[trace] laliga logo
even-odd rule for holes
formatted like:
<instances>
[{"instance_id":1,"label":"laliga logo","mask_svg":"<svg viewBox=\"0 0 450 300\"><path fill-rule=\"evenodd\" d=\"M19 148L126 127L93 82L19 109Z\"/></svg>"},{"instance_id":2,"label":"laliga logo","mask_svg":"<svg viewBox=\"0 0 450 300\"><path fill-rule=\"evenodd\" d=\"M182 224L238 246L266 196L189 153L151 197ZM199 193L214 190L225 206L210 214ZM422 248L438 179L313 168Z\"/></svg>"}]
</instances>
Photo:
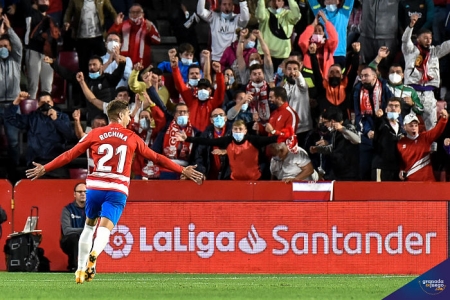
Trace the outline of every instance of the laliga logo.
<instances>
[{"instance_id":1,"label":"laliga logo","mask_svg":"<svg viewBox=\"0 0 450 300\"><path fill-rule=\"evenodd\" d=\"M131 251L134 240L132 235L127 226L121 225L116 225L111 232L110 240L113 239L114 248L109 243L107 244L104 251L114 259L120 259L129 255Z\"/></svg>"},{"instance_id":2,"label":"laliga logo","mask_svg":"<svg viewBox=\"0 0 450 300\"><path fill-rule=\"evenodd\" d=\"M427 294L431 295L435 295L439 294L445 290L446 286L444 283L444 280L440 279L436 279L438 280L419 280L419 284L422 290Z\"/></svg>"},{"instance_id":3,"label":"laliga logo","mask_svg":"<svg viewBox=\"0 0 450 300\"><path fill-rule=\"evenodd\" d=\"M266 249L267 245L266 241L260 237L259 236L253 224L251 226L251 231L248 232L247 236L240 240L238 245L239 249L245 253L250 254L257 254L262 252Z\"/></svg>"}]
</instances>

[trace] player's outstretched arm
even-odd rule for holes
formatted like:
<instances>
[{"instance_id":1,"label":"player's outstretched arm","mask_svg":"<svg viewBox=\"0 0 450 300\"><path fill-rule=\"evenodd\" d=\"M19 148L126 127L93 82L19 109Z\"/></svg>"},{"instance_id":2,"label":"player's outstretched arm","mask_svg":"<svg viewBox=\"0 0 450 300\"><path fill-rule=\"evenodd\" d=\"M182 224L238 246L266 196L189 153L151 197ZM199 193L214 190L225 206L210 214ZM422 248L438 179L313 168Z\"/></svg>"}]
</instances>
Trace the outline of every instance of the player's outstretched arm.
<instances>
[{"instance_id":1,"label":"player's outstretched arm","mask_svg":"<svg viewBox=\"0 0 450 300\"><path fill-rule=\"evenodd\" d=\"M32 162L32 163L35 167L32 169L30 169L26 170L26 175L28 179L34 180L42 176L46 173L44 166L38 163Z\"/></svg>"},{"instance_id":2,"label":"player's outstretched arm","mask_svg":"<svg viewBox=\"0 0 450 300\"><path fill-rule=\"evenodd\" d=\"M200 185L203 181L205 179L203 173L200 172L194 169L198 166L196 165L193 166L191 165L184 168L183 167L182 176L183 176L194 181L195 182Z\"/></svg>"}]
</instances>

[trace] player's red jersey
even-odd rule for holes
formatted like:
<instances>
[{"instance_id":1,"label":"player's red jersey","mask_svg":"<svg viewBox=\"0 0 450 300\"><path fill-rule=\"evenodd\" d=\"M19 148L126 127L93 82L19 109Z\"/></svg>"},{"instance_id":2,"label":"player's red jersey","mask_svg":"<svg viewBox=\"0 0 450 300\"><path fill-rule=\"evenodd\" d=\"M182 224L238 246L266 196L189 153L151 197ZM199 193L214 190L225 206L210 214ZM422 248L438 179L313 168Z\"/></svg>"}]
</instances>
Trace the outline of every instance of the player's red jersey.
<instances>
[{"instance_id":1,"label":"player's red jersey","mask_svg":"<svg viewBox=\"0 0 450 300\"><path fill-rule=\"evenodd\" d=\"M87 189L106 190L114 190L128 195L128 191L130 180L131 167L134 151L157 164L170 170L181 173L183 168L164 156L158 154L147 147L142 139L132 131L123 127L116 123L112 123L106 126L94 129L82 138L76 146L62 154L49 163L45 165L46 173L65 165L89 149L89 153L94 163L94 169L92 173L87 176L86 185Z\"/></svg>"}]
</instances>

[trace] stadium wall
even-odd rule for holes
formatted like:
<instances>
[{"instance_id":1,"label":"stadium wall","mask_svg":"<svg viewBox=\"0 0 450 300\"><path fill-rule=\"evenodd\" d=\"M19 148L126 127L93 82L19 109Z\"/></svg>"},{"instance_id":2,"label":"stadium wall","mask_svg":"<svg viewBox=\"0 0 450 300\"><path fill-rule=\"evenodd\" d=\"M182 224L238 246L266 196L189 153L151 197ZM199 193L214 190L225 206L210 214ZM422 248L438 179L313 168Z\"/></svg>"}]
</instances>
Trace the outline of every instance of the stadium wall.
<instances>
[{"instance_id":1,"label":"stadium wall","mask_svg":"<svg viewBox=\"0 0 450 300\"><path fill-rule=\"evenodd\" d=\"M206 182L200 186L188 181L132 181L128 203L104 253L99 258L99 272L273 273L350 274L420 274L447 258L449 250L448 198L450 185L446 183L413 183L335 182L333 192L333 201L328 201L330 193L326 191L293 191L293 185L279 182ZM7 180L0 181L0 205L7 210L9 221L3 224L4 235L0 241L3 246L8 232L21 231L32 206L38 206L40 215L38 226L43 232L42 246L50 260L52 271L65 271L67 259L59 247L60 229L60 215L63 207L73 199L73 187L78 180L21 180L13 189ZM0 270L5 270L3 251L0 255Z\"/></svg>"}]
</instances>

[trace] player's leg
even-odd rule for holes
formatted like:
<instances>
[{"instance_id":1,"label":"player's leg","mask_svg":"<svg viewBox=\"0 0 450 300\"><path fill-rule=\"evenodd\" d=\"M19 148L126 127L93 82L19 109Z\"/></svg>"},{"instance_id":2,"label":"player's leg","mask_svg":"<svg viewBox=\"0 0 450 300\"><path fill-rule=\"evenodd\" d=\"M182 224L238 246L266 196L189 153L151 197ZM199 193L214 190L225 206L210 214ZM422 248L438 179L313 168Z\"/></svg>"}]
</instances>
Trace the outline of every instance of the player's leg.
<instances>
[{"instance_id":1,"label":"player's leg","mask_svg":"<svg viewBox=\"0 0 450 300\"><path fill-rule=\"evenodd\" d=\"M96 236L93 247L88 259L86 273L93 275L96 264L97 258L101 253L109 242L110 234L112 230L119 220L126 203L126 195L121 193L112 191L107 191L106 199L102 206L100 214L101 219L98 227Z\"/></svg>"}]
</instances>

